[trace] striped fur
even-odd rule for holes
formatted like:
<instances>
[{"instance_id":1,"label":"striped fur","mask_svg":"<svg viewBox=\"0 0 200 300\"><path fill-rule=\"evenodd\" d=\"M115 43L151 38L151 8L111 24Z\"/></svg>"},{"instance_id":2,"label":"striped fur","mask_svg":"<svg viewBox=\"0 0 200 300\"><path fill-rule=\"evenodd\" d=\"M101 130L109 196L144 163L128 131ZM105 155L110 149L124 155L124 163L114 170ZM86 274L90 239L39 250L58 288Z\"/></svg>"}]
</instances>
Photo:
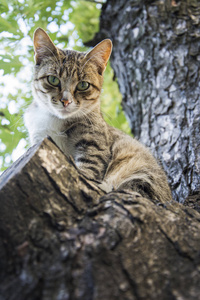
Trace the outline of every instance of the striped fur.
<instances>
[{"instance_id":1,"label":"striped fur","mask_svg":"<svg viewBox=\"0 0 200 300\"><path fill-rule=\"evenodd\" d=\"M137 141L118 130L107 125L102 116L100 110L100 101L99 99L103 81L103 74L111 52L112 45L110 40L104 40L88 53L82 53L75 51L58 49L42 29L37 29L34 37L35 57L36 63L33 84L33 88L34 100L25 113L24 120L29 132L31 143L34 144L40 141L47 136L50 136L64 153L68 156L72 156L77 166L87 178L93 180L108 192L114 190L127 189L131 189L138 192L142 195L161 202L167 201L171 199L171 194L165 174L147 148ZM59 79L59 83L56 87L49 83L48 76L54 76ZM78 84L84 82L89 83L89 87L83 91L78 89Z\"/></svg>"}]
</instances>

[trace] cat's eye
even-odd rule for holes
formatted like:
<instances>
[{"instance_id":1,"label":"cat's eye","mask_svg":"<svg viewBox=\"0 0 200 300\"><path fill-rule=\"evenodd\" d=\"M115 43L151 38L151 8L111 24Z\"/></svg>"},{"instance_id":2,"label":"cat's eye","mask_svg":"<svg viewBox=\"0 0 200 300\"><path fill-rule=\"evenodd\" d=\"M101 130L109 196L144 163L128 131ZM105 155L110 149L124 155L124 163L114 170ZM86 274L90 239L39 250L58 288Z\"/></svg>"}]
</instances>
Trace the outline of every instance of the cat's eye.
<instances>
[{"instance_id":1,"label":"cat's eye","mask_svg":"<svg viewBox=\"0 0 200 300\"><path fill-rule=\"evenodd\" d=\"M78 91L84 91L88 89L90 85L89 83L85 81L82 81L78 83L76 88L77 88Z\"/></svg>"},{"instance_id":2,"label":"cat's eye","mask_svg":"<svg viewBox=\"0 0 200 300\"><path fill-rule=\"evenodd\" d=\"M56 87L60 85L60 80L56 77L51 75L47 77L48 82L52 85Z\"/></svg>"}]
</instances>

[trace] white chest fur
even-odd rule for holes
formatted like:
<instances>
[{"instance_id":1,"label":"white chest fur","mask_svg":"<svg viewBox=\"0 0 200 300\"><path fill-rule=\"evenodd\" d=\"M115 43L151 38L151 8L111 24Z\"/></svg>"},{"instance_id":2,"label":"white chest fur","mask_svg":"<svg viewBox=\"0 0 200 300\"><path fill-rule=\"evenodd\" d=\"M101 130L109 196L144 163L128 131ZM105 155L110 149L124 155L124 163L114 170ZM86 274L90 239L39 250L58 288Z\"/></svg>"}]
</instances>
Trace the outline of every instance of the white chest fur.
<instances>
[{"instance_id":1,"label":"white chest fur","mask_svg":"<svg viewBox=\"0 0 200 300\"><path fill-rule=\"evenodd\" d=\"M66 146L67 141L67 137L65 134L66 125L66 121L58 118L49 113L47 109L46 111L43 107L40 107L34 103L32 103L29 107L24 116L24 121L27 128L29 132L30 141L32 145L37 143L41 141L45 138L49 136L52 138L62 151L68 154L70 154L70 145ZM66 148L69 148L68 149L67 153L66 152Z\"/></svg>"}]
</instances>

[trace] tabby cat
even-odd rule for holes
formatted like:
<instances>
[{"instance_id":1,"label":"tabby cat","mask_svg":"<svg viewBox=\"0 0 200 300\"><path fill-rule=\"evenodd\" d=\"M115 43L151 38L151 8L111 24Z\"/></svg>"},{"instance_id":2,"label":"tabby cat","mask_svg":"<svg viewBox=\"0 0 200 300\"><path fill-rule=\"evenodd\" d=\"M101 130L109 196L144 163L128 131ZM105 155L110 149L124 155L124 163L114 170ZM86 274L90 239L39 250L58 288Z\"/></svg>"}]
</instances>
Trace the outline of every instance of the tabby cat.
<instances>
[{"instance_id":1,"label":"tabby cat","mask_svg":"<svg viewBox=\"0 0 200 300\"><path fill-rule=\"evenodd\" d=\"M112 49L112 44L110 40L106 39L101 42L88 53L83 53L71 50L62 50L56 47L46 32L39 27L34 33L35 67L33 86L34 100L25 113L24 120L29 132L31 143L34 144L49 136L67 156L72 156L77 166L85 176L99 184L102 188L108 192L114 190L127 189L131 189L139 193L144 196L157 201L164 202L171 199L171 193L164 172L150 153L148 149L136 140L115 128L110 127L104 120L101 114L100 107L100 96L103 80L103 74L110 56Z\"/></svg>"}]
</instances>

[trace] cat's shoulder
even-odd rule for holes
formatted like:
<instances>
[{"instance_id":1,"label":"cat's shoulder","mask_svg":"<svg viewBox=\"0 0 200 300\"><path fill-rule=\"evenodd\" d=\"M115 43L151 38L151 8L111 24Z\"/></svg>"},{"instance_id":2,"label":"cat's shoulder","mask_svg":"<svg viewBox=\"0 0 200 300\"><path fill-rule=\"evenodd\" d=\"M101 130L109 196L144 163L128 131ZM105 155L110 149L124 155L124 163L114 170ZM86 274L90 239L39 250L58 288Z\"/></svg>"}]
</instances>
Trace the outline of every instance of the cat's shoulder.
<instances>
[{"instance_id":1,"label":"cat's shoulder","mask_svg":"<svg viewBox=\"0 0 200 300\"><path fill-rule=\"evenodd\" d=\"M129 135L121 130L117 128L113 127L109 125L108 124L110 134L112 135L114 140L127 140L132 141L135 139Z\"/></svg>"},{"instance_id":2,"label":"cat's shoulder","mask_svg":"<svg viewBox=\"0 0 200 300\"><path fill-rule=\"evenodd\" d=\"M110 127L109 130L111 134L113 142L113 147L117 149L123 149L126 151L130 152L137 151L141 151L145 153L149 154L150 152L149 148L148 148L139 141L134 137L131 136L124 132L119 129L109 126Z\"/></svg>"}]
</instances>

